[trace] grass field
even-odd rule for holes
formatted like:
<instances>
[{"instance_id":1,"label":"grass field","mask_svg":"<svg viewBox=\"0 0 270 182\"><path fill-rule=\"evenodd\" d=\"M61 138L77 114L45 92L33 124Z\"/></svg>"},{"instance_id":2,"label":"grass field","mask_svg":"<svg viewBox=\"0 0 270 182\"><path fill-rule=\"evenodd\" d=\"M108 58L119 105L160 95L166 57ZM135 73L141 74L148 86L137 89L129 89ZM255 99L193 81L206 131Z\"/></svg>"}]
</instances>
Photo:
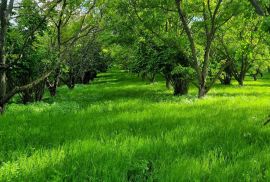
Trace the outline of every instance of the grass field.
<instances>
[{"instance_id":1,"label":"grass field","mask_svg":"<svg viewBox=\"0 0 270 182\"><path fill-rule=\"evenodd\" d=\"M0 117L0 181L113 181L156 181L160 182L181 181L270 181L270 126L262 126L270 112L270 80L247 81L245 87L216 85L210 92L206 98L200 100L196 99L196 90L192 88L189 95L184 97L173 97L171 92L165 88L165 83L160 81L154 84L147 84L136 77L123 72L112 72L99 75L98 79L91 85L80 85L71 91L64 87L60 87L58 96L54 99L46 97L43 102L32 104L26 106L13 103L9 105L5 114Z\"/></svg>"}]
</instances>

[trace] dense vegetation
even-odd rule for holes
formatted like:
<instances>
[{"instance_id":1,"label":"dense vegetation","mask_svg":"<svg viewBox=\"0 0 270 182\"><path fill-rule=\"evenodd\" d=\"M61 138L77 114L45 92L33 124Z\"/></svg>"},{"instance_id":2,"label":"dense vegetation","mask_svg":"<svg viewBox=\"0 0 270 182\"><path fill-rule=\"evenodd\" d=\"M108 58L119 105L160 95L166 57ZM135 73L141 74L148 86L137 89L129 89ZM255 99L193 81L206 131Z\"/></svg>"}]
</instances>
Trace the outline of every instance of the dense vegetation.
<instances>
[{"instance_id":1,"label":"dense vegetation","mask_svg":"<svg viewBox=\"0 0 270 182\"><path fill-rule=\"evenodd\" d=\"M270 27L270 0L264 0L120 0L0 0L0 180L5 181L153 181L209 181L228 181L232 180L255 181L270 180L268 128L269 119Z\"/></svg>"}]
</instances>

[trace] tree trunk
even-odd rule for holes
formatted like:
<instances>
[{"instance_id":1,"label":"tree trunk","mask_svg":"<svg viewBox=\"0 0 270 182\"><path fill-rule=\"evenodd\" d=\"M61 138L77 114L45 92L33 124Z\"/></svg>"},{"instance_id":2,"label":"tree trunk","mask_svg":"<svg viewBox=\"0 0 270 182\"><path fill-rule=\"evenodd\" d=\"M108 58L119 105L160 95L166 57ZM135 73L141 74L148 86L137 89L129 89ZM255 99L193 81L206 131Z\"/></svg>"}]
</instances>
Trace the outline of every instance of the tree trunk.
<instances>
[{"instance_id":1,"label":"tree trunk","mask_svg":"<svg viewBox=\"0 0 270 182\"><path fill-rule=\"evenodd\" d=\"M189 84L187 80L183 80L181 79L175 83L174 84L174 95L177 96L186 95L188 92Z\"/></svg>"},{"instance_id":2,"label":"tree trunk","mask_svg":"<svg viewBox=\"0 0 270 182\"><path fill-rule=\"evenodd\" d=\"M254 8L255 8L256 13L259 15L264 16L265 14L265 12L262 7L261 3L257 0L249 0Z\"/></svg>"},{"instance_id":3,"label":"tree trunk","mask_svg":"<svg viewBox=\"0 0 270 182\"><path fill-rule=\"evenodd\" d=\"M4 111L4 105L2 104L0 104L0 113L1 115Z\"/></svg>"},{"instance_id":4,"label":"tree trunk","mask_svg":"<svg viewBox=\"0 0 270 182\"><path fill-rule=\"evenodd\" d=\"M83 84L89 84L89 82L94 80L95 79L97 75L96 71L87 71L84 73L83 80Z\"/></svg>"},{"instance_id":5,"label":"tree trunk","mask_svg":"<svg viewBox=\"0 0 270 182\"><path fill-rule=\"evenodd\" d=\"M58 84L59 84L61 73L61 55L62 37L62 31L63 19L65 9L67 5L67 0L64 0L61 9L58 20L56 27L57 35L57 46L58 56L57 54L58 62L59 62L56 69L54 79L53 77L53 82L52 84L47 81L48 82L47 84L50 94L52 97L56 96Z\"/></svg>"},{"instance_id":6,"label":"tree trunk","mask_svg":"<svg viewBox=\"0 0 270 182\"><path fill-rule=\"evenodd\" d=\"M56 96L56 93L57 87L54 83L53 85L47 86L51 96L54 97Z\"/></svg>"},{"instance_id":7,"label":"tree trunk","mask_svg":"<svg viewBox=\"0 0 270 182\"><path fill-rule=\"evenodd\" d=\"M244 82L243 78L240 78L236 81L238 81L239 86L243 86L244 85L243 81Z\"/></svg>"},{"instance_id":8,"label":"tree trunk","mask_svg":"<svg viewBox=\"0 0 270 182\"><path fill-rule=\"evenodd\" d=\"M245 78L246 72L245 71L241 71L241 74L240 72L238 82L241 87L242 85L243 87Z\"/></svg>"},{"instance_id":9,"label":"tree trunk","mask_svg":"<svg viewBox=\"0 0 270 182\"><path fill-rule=\"evenodd\" d=\"M41 101L44 95L45 87L45 83L43 80L40 84L35 87L34 96L35 94L35 101Z\"/></svg>"},{"instance_id":10,"label":"tree trunk","mask_svg":"<svg viewBox=\"0 0 270 182\"><path fill-rule=\"evenodd\" d=\"M153 74L149 74L148 77L150 82L153 83L154 83L156 78L156 74L154 72Z\"/></svg>"},{"instance_id":11,"label":"tree trunk","mask_svg":"<svg viewBox=\"0 0 270 182\"><path fill-rule=\"evenodd\" d=\"M233 75L232 73L232 69L230 65L228 65L224 70L224 74L220 74L223 76L221 77L220 78L221 84L226 85L231 85L232 75Z\"/></svg>"},{"instance_id":12,"label":"tree trunk","mask_svg":"<svg viewBox=\"0 0 270 182\"><path fill-rule=\"evenodd\" d=\"M69 89L74 89L76 83L75 79L76 80L75 76L73 75L69 75L69 79L67 85Z\"/></svg>"},{"instance_id":13,"label":"tree trunk","mask_svg":"<svg viewBox=\"0 0 270 182\"><path fill-rule=\"evenodd\" d=\"M221 83L221 84L226 85L231 85L231 76L227 74L225 74L224 77L219 77L219 79Z\"/></svg>"},{"instance_id":14,"label":"tree trunk","mask_svg":"<svg viewBox=\"0 0 270 182\"><path fill-rule=\"evenodd\" d=\"M177 96L182 95L186 95L188 93L189 85L189 80L187 79L185 79L185 75L181 74L175 74L171 76L171 81L174 91L174 95Z\"/></svg>"},{"instance_id":15,"label":"tree trunk","mask_svg":"<svg viewBox=\"0 0 270 182\"><path fill-rule=\"evenodd\" d=\"M6 94L7 90L7 86L6 71L6 63L5 46L8 20L7 4L7 0L2 0L1 4L0 5L0 24L1 22L0 31L0 100L4 98ZM3 112L4 108L3 110L4 105L0 105L0 112Z\"/></svg>"},{"instance_id":16,"label":"tree trunk","mask_svg":"<svg viewBox=\"0 0 270 182\"><path fill-rule=\"evenodd\" d=\"M4 97L6 94L7 84L6 75L6 71L4 70L0 70L0 99Z\"/></svg>"},{"instance_id":17,"label":"tree trunk","mask_svg":"<svg viewBox=\"0 0 270 182\"><path fill-rule=\"evenodd\" d=\"M205 84L201 84L199 88L198 94L198 98L203 98L207 93L207 89Z\"/></svg>"},{"instance_id":18,"label":"tree trunk","mask_svg":"<svg viewBox=\"0 0 270 182\"><path fill-rule=\"evenodd\" d=\"M32 90L30 89L28 89L24 91L20 94L23 96L21 96L23 104L26 104L30 102L33 102L34 98L33 100Z\"/></svg>"},{"instance_id":19,"label":"tree trunk","mask_svg":"<svg viewBox=\"0 0 270 182\"><path fill-rule=\"evenodd\" d=\"M231 76L226 74L224 80L224 85L231 85Z\"/></svg>"},{"instance_id":20,"label":"tree trunk","mask_svg":"<svg viewBox=\"0 0 270 182\"><path fill-rule=\"evenodd\" d=\"M166 77L166 88L168 89L172 88L171 87L170 79Z\"/></svg>"}]
</instances>

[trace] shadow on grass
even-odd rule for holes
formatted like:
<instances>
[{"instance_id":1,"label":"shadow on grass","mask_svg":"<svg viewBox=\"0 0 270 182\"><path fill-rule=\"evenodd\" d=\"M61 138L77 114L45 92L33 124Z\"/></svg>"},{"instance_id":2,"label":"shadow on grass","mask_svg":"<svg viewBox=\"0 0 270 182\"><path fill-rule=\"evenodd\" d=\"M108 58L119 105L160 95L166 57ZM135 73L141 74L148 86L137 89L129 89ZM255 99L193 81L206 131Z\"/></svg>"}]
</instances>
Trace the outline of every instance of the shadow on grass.
<instances>
[{"instance_id":1,"label":"shadow on grass","mask_svg":"<svg viewBox=\"0 0 270 182\"><path fill-rule=\"evenodd\" d=\"M211 113L201 117L201 113L206 113L207 111L212 109L214 103L209 103L208 105L204 103L204 107L198 106L188 106L184 107L175 105L170 106L169 110L163 110L163 115L155 113L162 110L162 106L144 107L140 109L136 108L123 107L119 109L116 108L112 111L107 110L98 112L94 111L79 111L59 114L57 111L51 110L46 110L32 116L32 118L22 123L18 129L18 122L10 123L3 127L4 131L2 134L1 141L2 145L0 149L0 152L3 156L2 160L7 161L11 159L12 153L16 151L25 150L30 153L26 155L31 155L33 151L43 148L48 148L55 147L74 140L81 140L89 138L103 139L116 137L120 133L128 134L126 136L135 136L155 138L160 136L161 133L166 133L172 131L176 128L180 127L185 128L190 125L204 125L206 121L220 120L220 115L216 115L216 113ZM240 108L233 112L239 112L245 121L248 117L244 108ZM225 108L223 115L227 115L232 111ZM201 111L196 113L191 111ZM15 135L12 131L17 133Z\"/></svg>"},{"instance_id":2,"label":"shadow on grass","mask_svg":"<svg viewBox=\"0 0 270 182\"><path fill-rule=\"evenodd\" d=\"M73 136L62 143L46 149L46 146L36 146L27 144L36 149L34 153L26 158L23 157L18 160L11 161L8 165L13 166L20 164L27 166L28 159L33 164L36 160L43 161L45 165L41 164L33 165L28 172L22 171L13 174L15 182L17 177L20 179L29 180L48 179L53 180L55 176L62 180L71 180L71 181L83 179L114 180L118 179L119 181L127 179L127 174L132 164L136 163L140 160L153 161L153 169L158 174L161 167L160 165L164 165L171 169L173 163L186 162L195 160L202 165L207 165L209 169L205 176L211 178L212 172L218 170L222 171L223 167L237 165L237 161L241 161L243 157L248 161L254 158L252 151L248 149L247 145L253 144L253 147L258 147L258 151L263 151L261 144L262 138L268 140L263 140L266 144L270 144L269 138L267 134L262 135L257 129L250 126L244 126L240 131L239 127L230 128L230 127L220 129L220 125L213 123L210 129L208 123L205 130L201 127L205 124L195 120L199 116L188 116L178 116L179 118L170 117L166 118L169 122L160 121L156 122L149 118L145 120L125 122L121 121L116 121L112 123L100 123L95 127L85 127L81 132L85 135L85 131L89 130L89 136ZM187 171L183 171L179 175L187 174L192 167L198 167L193 170L204 170L197 166L192 166L192 162L185 166ZM75 128L70 129L67 133L77 132ZM210 115L205 117L205 121L212 119ZM250 132L251 136L245 136L245 132ZM190 120L193 121L193 126L189 125ZM235 171L236 176L241 177L241 173L237 175L237 171ZM59 160L53 160L54 157ZM64 155L59 157L56 155ZM65 134L64 137L69 137ZM196 130L194 132L194 125ZM45 139L40 138L41 141ZM221 160L219 162L212 162Z\"/></svg>"}]
</instances>

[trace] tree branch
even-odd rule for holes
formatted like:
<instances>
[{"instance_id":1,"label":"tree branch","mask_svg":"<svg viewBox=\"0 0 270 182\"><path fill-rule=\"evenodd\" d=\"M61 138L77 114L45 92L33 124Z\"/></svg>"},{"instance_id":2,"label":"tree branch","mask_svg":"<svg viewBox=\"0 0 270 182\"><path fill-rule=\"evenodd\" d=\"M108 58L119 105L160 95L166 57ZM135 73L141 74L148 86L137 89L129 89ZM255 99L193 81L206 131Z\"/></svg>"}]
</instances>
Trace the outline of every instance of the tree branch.
<instances>
[{"instance_id":1,"label":"tree branch","mask_svg":"<svg viewBox=\"0 0 270 182\"><path fill-rule=\"evenodd\" d=\"M266 15L264 10L263 9L261 5L258 1L259 0L249 0L252 5L255 9L256 13L261 16L265 16Z\"/></svg>"},{"instance_id":2,"label":"tree branch","mask_svg":"<svg viewBox=\"0 0 270 182\"><path fill-rule=\"evenodd\" d=\"M2 106L10 100L14 95L18 93L34 87L43 81L48 77L49 77L52 72L53 71L50 71L44 74L44 75L32 82L26 85L22 86L17 86L7 94L0 100L0 106Z\"/></svg>"},{"instance_id":3,"label":"tree branch","mask_svg":"<svg viewBox=\"0 0 270 182\"><path fill-rule=\"evenodd\" d=\"M194 41L192 33L190 28L189 27L188 22L185 15L183 10L182 7L182 0L175 0L177 9L179 16L180 19L183 25L183 27L187 35L189 41L192 54L193 62L192 60L192 65L194 68L196 70L199 82L201 82L201 72L200 68L198 64L197 53L195 45L195 41Z\"/></svg>"}]
</instances>

